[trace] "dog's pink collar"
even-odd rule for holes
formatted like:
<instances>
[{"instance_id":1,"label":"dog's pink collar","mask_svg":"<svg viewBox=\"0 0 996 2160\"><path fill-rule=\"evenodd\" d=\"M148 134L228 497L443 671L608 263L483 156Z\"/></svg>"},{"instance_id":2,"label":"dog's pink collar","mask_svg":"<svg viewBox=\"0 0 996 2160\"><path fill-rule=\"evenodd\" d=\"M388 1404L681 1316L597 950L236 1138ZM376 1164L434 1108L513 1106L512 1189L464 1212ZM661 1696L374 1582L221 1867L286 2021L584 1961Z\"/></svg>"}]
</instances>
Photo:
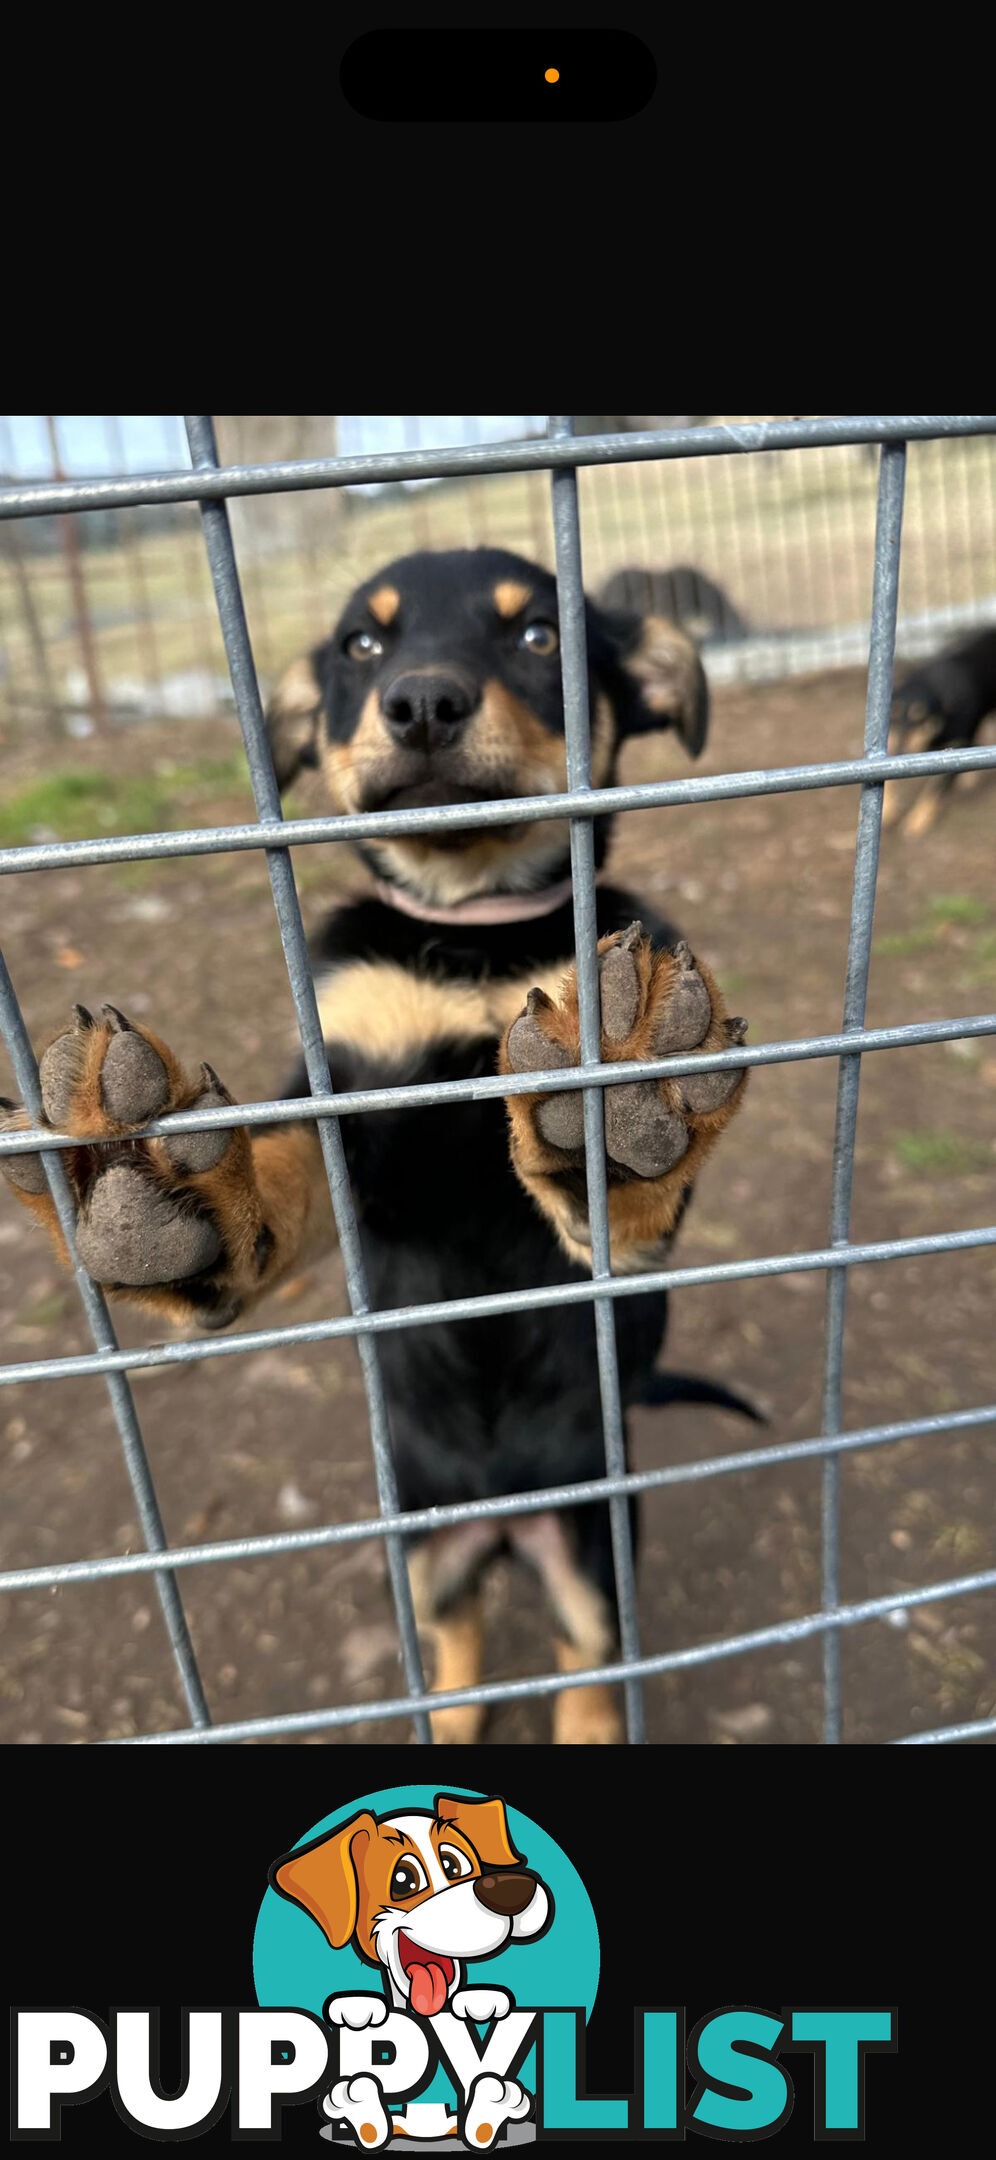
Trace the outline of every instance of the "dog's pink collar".
<instances>
[{"instance_id":1,"label":"dog's pink collar","mask_svg":"<svg viewBox=\"0 0 996 2160\"><path fill-rule=\"evenodd\" d=\"M529 921L552 913L572 896L572 877L568 875L556 884L535 893L481 895L457 902L448 907L432 907L421 902L402 888L381 880L375 880L375 891L380 900L415 918L443 924L493 924Z\"/></svg>"}]
</instances>

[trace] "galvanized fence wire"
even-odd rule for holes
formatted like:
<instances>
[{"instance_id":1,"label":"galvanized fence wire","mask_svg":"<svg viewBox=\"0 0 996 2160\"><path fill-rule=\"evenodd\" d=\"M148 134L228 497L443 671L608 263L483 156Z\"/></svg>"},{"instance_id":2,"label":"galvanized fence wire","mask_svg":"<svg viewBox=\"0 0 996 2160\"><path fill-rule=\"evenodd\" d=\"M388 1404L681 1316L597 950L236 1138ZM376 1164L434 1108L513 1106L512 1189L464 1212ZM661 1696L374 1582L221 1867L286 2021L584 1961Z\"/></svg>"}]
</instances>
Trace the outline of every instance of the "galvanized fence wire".
<instances>
[{"instance_id":1,"label":"galvanized fence wire","mask_svg":"<svg viewBox=\"0 0 996 2160\"><path fill-rule=\"evenodd\" d=\"M464 450L220 469L209 416L188 421L192 472L2 489L0 519L170 500L200 503L212 580L258 814L254 825L0 849L0 873L263 847L312 1091L308 1100L244 1105L149 1122L147 1134L314 1118L344 1257L350 1312L345 1318L123 1352L118 1346L103 1297L77 1261L70 1190L58 1155L73 1139L42 1128L37 1070L11 979L0 961L0 1022L32 1129L0 1138L0 1153L41 1149L95 1347L90 1354L0 1366L0 1384L104 1374L145 1538L146 1552L0 1573L0 1590L20 1590L153 1573L192 1724L116 1744L186 1744L294 1735L389 1716L410 1717L419 1740L430 1739L429 1708L545 1696L564 1688L562 1673L426 1695L403 1552L403 1535L468 1520L609 1501L620 1616L621 1662L569 1676L571 1687L623 1681L629 1741L642 1740L644 1678L819 1635L824 1639L824 1740L840 1742L839 1633L864 1621L996 1586L996 1570L846 1605L839 1602L840 1456L861 1448L981 1426L996 1418L996 1404L840 1433L846 1272L855 1265L994 1245L996 1227L859 1245L848 1242L860 1060L866 1052L995 1033L994 1013L870 1031L864 1025L884 780L996 766L996 748L891 758L885 751L894 652L906 442L940 436L996 433L996 416L871 416L574 439L569 419L552 422L548 440ZM361 816L284 820L275 786L225 498L350 482L538 469L551 471L564 677L568 791L559 796ZM864 757L856 760L603 790L591 788L577 467L844 443L882 443ZM560 1073L335 1094L319 1022L289 850L294 844L547 818L570 816L582 1066ZM601 1064L592 817L604 812L857 783L861 792L842 1032L692 1058ZM413 1107L582 1086L593 1248L590 1281L371 1313L338 1120L400 1103ZM829 1246L821 1250L613 1278L610 1271L602 1089L609 1081L826 1056L840 1058ZM126 1375L133 1370L343 1336L356 1340L367 1398L379 1511L373 1520L169 1549ZM375 1336L386 1330L583 1301L593 1303L607 1473L579 1484L401 1514L399 1509ZM613 1313L618 1296L816 1269L828 1273L822 1428L817 1438L639 1473L626 1472ZM184 1568L345 1544L373 1536L385 1541L407 1693L393 1699L212 1726L175 1581ZM823 1610L745 1634L650 1657L640 1652L628 1500L635 1492L811 1457L822 1461ZM984 1738L996 1717L911 1735L896 1745Z\"/></svg>"},{"instance_id":2,"label":"galvanized fence wire","mask_svg":"<svg viewBox=\"0 0 996 2160\"><path fill-rule=\"evenodd\" d=\"M281 823L282 811L268 740L225 501L204 499L202 506L207 551L253 791L261 826ZM266 860L311 1092L328 1095L332 1085L290 854L286 849L269 849ZM366 1279L341 1133L335 1118L318 1118L316 1123L343 1260L351 1312L363 1315L368 1309ZM384 1514L397 1514L398 1501L385 1398L376 1345L369 1335L357 1340L365 1393L379 1503ZM403 1545L396 1532L385 1537L387 1562L409 1696L423 1695L425 1686ZM218 469L212 417L191 415L186 422L192 462L200 470ZM421 1742L432 1738L424 1709L414 1712L415 1732Z\"/></svg>"},{"instance_id":3,"label":"galvanized fence wire","mask_svg":"<svg viewBox=\"0 0 996 2160\"><path fill-rule=\"evenodd\" d=\"M887 746L893 678L906 455L906 443L885 443L881 453L866 713L865 756L872 768ZM862 1028L866 1009L884 791L871 780L861 787L842 1021L846 1033ZM846 1246L849 1231L860 1074L860 1054L840 1057L833 1160L830 1235L832 1245ZM847 1272L843 1269L828 1272L822 1424L828 1438L840 1432L844 1328ZM840 1459L830 1453L824 1463L821 1500L822 1600L824 1611L833 1611L839 1603L840 1510ZM835 1626L824 1637L824 1738L829 1742L840 1741L840 1633Z\"/></svg>"}]
</instances>

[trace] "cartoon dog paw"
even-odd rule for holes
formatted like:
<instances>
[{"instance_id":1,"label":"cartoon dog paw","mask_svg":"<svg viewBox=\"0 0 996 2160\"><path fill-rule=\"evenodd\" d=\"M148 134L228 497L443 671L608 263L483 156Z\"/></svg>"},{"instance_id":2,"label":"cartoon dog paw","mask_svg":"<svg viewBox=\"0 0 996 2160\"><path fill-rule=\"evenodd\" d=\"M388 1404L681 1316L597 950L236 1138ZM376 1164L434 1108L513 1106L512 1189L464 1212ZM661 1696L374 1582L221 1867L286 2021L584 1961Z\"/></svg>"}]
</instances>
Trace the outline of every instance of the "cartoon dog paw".
<instances>
[{"instance_id":1,"label":"cartoon dog paw","mask_svg":"<svg viewBox=\"0 0 996 2160\"><path fill-rule=\"evenodd\" d=\"M388 2015L388 2006L383 1997L370 1993L357 1995L341 1995L331 1997L326 2006L325 2016L333 2024L359 2030L384 2023Z\"/></svg>"},{"instance_id":2,"label":"cartoon dog paw","mask_svg":"<svg viewBox=\"0 0 996 2160\"><path fill-rule=\"evenodd\" d=\"M475 2079L470 2089L462 2135L465 2143L480 2149L490 2149L505 2123L510 2120L524 2120L530 2113L532 2104L531 2097L516 2080L502 2078L492 2073L484 2073Z\"/></svg>"},{"instance_id":3,"label":"cartoon dog paw","mask_svg":"<svg viewBox=\"0 0 996 2160\"><path fill-rule=\"evenodd\" d=\"M360 2144L367 2150L375 2150L386 2144L391 2133L391 2120L385 2108L381 2089L376 2079L369 2075L358 2075L335 2082L321 2102L323 2111L335 2121L345 2121ZM354 2006L360 1998L353 1998Z\"/></svg>"},{"instance_id":4,"label":"cartoon dog paw","mask_svg":"<svg viewBox=\"0 0 996 2160\"><path fill-rule=\"evenodd\" d=\"M512 2006L513 1998L506 1990L492 1987L458 1989L451 1999L449 2007L458 2018L477 2023L487 2023L507 2016Z\"/></svg>"}]
</instances>

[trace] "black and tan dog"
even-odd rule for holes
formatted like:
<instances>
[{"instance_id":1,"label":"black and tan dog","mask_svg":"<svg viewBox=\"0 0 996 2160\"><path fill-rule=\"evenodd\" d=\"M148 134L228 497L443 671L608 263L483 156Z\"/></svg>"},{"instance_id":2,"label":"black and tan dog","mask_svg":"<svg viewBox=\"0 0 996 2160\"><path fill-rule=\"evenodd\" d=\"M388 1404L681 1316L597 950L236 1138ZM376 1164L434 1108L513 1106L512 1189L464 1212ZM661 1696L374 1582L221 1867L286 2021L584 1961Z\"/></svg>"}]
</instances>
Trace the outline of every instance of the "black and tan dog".
<instances>
[{"instance_id":1,"label":"black and tan dog","mask_svg":"<svg viewBox=\"0 0 996 2160\"><path fill-rule=\"evenodd\" d=\"M895 692L892 708L889 747L893 754L969 747L974 743L985 720L996 711L996 627L962 641L915 670ZM882 824L892 826L902 823L904 836L916 839L931 829L957 776L937 773L923 781L896 781L885 784Z\"/></svg>"},{"instance_id":2,"label":"black and tan dog","mask_svg":"<svg viewBox=\"0 0 996 2160\"><path fill-rule=\"evenodd\" d=\"M506 552L485 550L408 556L359 587L330 638L285 674L267 716L281 786L306 765L318 766L340 813L534 796L566 789L565 741L555 580ZM571 1066L580 1060L567 822L552 820L380 841L360 848L371 882L325 923L313 955L334 1083L345 1090ZM79 1252L97 1282L172 1320L223 1328L330 1244L334 1231L313 1123L133 1141L134 1129L166 1112L232 1100L209 1065L191 1078L162 1038L106 1005L97 1020L82 1007L40 1060L46 1119L80 1143L64 1157L79 1200ZM580 1090L346 1117L342 1126L374 1307L521 1290L581 1276L591 1263ZM596 1477L604 1470L592 1305L575 1303L380 1337L401 1503L406 1510ZM466 1687L480 1675L479 1577L492 1555L509 1545L540 1577L552 1608L563 1673L612 1658L616 1629L608 1506L601 1504L461 1526L424 1539L411 1554L418 1619L435 1641L437 1687ZM664 1264L701 1167L740 1101L742 1072L609 1088L605 1098L612 1270L636 1271ZM725 1048L744 1039L745 1022L729 1019L711 974L672 928L608 881L598 888L603 1058L615 1061ZM594 783L611 782L621 742L635 732L671 726L696 753L704 740L707 688L694 646L669 622L587 607ZM624 1401L647 1400L665 1326L665 1297L653 1293L615 1304ZM611 1740L619 1735L613 1690L567 1690L556 1702L555 1733L563 1740ZM60 1239L37 1156L6 1159L17 1197ZM472 1739L480 1716L470 1707L438 1714L439 1737ZM734 1401L709 1385L665 1382L662 1394ZM608 819L594 831L599 864L606 854ZM284 1092L307 1093L302 1069Z\"/></svg>"},{"instance_id":3,"label":"black and tan dog","mask_svg":"<svg viewBox=\"0 0 996 2160\"><path fill-rule=\"evenodd\" d=\"M603 608L632 610L642 617L659 614L687 632L699 644L730 642L747 638L750 626L723 589L698 568L680 564L667 570L649 570L644 567L628 567L614 572L598 595Z\"/></svg>"}]
</instances>

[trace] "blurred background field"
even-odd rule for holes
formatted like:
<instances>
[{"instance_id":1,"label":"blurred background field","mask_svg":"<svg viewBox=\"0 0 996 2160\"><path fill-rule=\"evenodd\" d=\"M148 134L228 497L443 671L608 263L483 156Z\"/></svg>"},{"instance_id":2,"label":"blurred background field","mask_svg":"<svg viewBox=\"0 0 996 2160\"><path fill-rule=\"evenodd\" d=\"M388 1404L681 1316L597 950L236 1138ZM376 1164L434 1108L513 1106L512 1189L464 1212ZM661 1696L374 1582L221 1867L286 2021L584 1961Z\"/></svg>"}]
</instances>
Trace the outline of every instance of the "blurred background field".
<instances>
[{"instance_id":1,"label":"blurred background field","mask_svg":"<svg viewBox=\"0 0 996 2160\"><path fill-rule=\"evenodd\" d=\"M707 650L713 680L756 680L862 661L869 613L877 464L873 447L842 447L633 464L581 470L585 582L594 591L618 568L692 566L720 584L747 626L747 636ZM43 725L55 738L151 718L203 718L229 703L230 693L196 505L168 505L5 523L0 534L0 729L6 739ZM548 478L540 472L235 499L231 507L257 664L265 684L332 623L354 583L394 556L421 547L500 545L552 564ZM900 654L919 655L962 626L996 619L996 439L981 436L911 444L902 555ZM355 416L218 416L222 461L253 463L538 433L534 419L420 417L363 423ZM76 420L39 417L0 425L0 476L136 469L136 458L164 470L188 464L180 422L166 418L141 432L133 416ZM665 422L689 416L590 416L585 429Z\"/></svg>"}]
</instances>

